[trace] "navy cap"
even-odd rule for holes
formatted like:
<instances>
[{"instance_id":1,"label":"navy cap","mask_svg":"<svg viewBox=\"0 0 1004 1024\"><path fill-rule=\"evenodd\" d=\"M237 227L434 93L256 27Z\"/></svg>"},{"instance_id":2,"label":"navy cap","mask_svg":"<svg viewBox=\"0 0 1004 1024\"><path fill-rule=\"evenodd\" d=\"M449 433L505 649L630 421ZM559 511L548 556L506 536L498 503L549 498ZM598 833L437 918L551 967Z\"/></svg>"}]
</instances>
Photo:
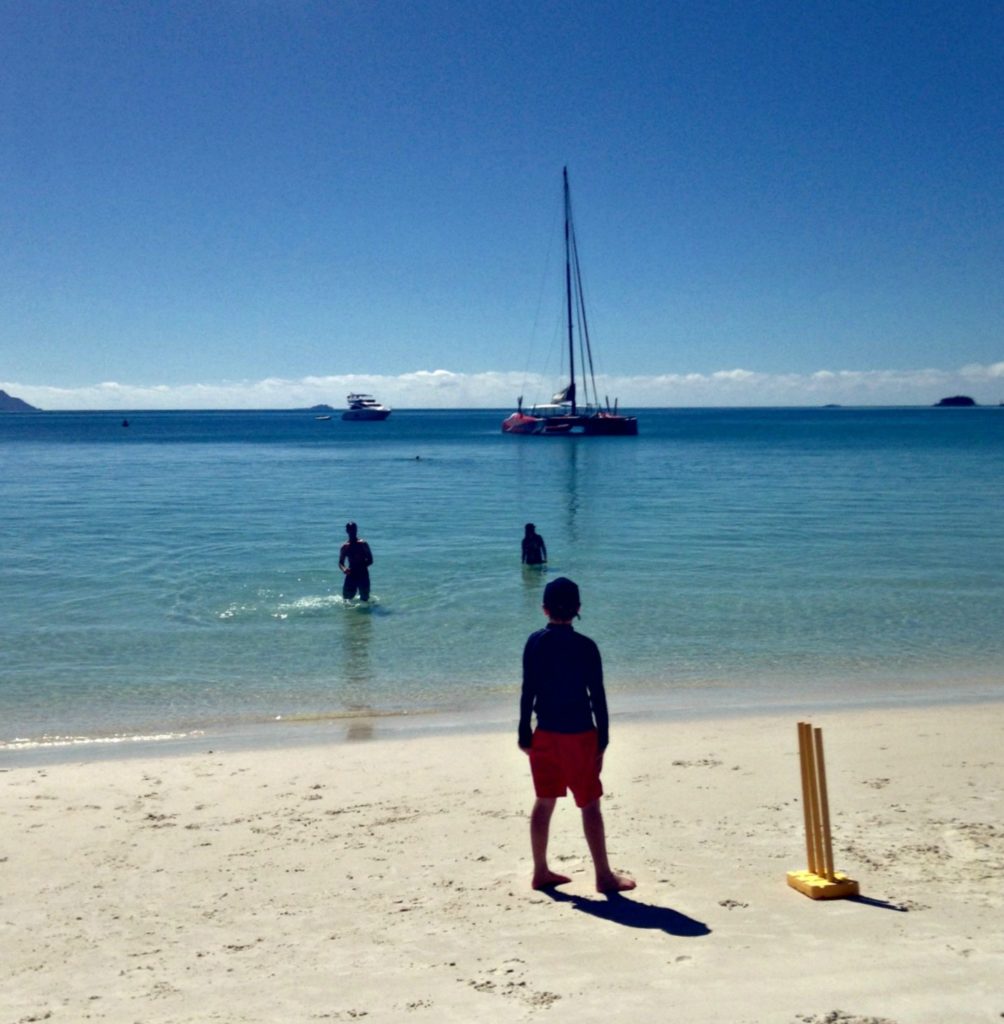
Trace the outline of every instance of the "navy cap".
<instances>
[{"instance_id":1,"label":"navy cap","mask_svg":"<svg viewBox=\"0 0 1004 1024\"><path fill-rule=\"evenodd\" d=\"M563 577L558 577L547 584L544 590L543 601L544 607L556 617L561 618L570 618L577 614L580 604L580 598L578 586L570 579Z\"/></svg>"}]
</instances>

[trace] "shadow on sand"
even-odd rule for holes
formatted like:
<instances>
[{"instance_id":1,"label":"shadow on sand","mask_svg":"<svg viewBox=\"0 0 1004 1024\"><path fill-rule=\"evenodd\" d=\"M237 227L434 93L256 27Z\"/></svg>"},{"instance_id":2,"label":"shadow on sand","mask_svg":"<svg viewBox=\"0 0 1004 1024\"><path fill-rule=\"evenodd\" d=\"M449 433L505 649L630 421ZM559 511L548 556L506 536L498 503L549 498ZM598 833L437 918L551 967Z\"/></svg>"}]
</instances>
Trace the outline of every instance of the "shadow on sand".
<instances>
[{"instance_id":1,"label":"shadow on sand","mask_svg":"<svg viewBox=\"0 0 1004 1024\"><path fill-rule=\"evenodd\" d=\"M565 893L555 889L549 889L544 892L555 902L572 904L575 909L626 927L660 930L670 935L689 937L701 937L711 933L711 929L705 924L675 910L637 901L618 893L599 898L590 898L578 895Z\"/></svg>"},{"instance_id":2,"label":"shadow on sand","mask_svg":"<svg viewBox=\"0 0 1004 1024\"><path fill-rule=\"evenodd\" d=\"M862 905L904 913L909 912L909 906L898 904L888 901L862 895L857 895L846 897L846 901L860 904Z\"/></svg>"}]
</instances>

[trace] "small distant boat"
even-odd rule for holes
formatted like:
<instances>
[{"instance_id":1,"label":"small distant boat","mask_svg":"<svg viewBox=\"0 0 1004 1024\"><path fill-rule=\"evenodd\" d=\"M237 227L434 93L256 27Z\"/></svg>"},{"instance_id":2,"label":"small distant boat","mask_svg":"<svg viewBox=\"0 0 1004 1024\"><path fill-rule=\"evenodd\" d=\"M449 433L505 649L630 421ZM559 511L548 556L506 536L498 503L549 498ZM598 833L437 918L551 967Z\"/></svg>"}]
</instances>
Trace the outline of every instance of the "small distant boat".
<instances>
[{"instance_id":1,"label":"small distant boat","mask_svg":"<svg viewBox=\"0 0 1004 1024\"><path fill-rule=\"evenodd\" d=\"M333 416L325 414L326 415L317 415L313 418L318 421L330 421Z\"/></svg>"},{"instance_id":2,"label":"small distant boat","mask_svg":"<svg viewBox=\"0 0 1004 1024\"><path fill-rule=\"evenodd\" d=\"M638 432L638 418L619 414L616 401L613 406L600 404L592 369L593 361L586 319L578 254L572 217L567 168L563 168L563 181L565 229L565 285L569 376L567 385L554 395L549 404L535 405L524 411L522 396L518 399L518 409L502 422L502 432L511 434L561 436L581 435L590 436L635 436ZM578 403L575 373L575 345L577 339L583 356L582 381L585 406Z\"/></svg>"},{"instance_id":3,"label":"small distant boat","mask_svg":"<svg viewBox=\"0 0 1004 1024\"><path fill-rule=\"evenodd\" d=\"M342 420L384 420L391 414L392 410L376 401L372 395L358 393L352 393L347 396L348 409L342 413Z\"/></svg>"}]
</instances>

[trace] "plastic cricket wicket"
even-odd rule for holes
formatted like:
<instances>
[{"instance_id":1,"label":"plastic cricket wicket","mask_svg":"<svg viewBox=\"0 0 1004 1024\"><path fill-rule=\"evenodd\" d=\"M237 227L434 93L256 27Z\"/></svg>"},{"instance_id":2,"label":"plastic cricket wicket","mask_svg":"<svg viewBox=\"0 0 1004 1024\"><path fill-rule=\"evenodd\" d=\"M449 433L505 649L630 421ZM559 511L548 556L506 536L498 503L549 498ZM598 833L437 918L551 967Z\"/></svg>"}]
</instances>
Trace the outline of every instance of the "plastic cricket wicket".
<instances>
[{"instance_id":1,"label":"plastic cricket wicket","mask_svg":"<svg viewBox=\"0 0 1004 1024\"><path fill-rule=\"evenodd\" d=\"M801 777L808 861L808 870L788 872L787 877L789 885L813 899L834 899L857 895L859 891L857 882L834 870L822 735L822 730L803 722L798 724L798 731Z\"/></svg>"}]
</instances>

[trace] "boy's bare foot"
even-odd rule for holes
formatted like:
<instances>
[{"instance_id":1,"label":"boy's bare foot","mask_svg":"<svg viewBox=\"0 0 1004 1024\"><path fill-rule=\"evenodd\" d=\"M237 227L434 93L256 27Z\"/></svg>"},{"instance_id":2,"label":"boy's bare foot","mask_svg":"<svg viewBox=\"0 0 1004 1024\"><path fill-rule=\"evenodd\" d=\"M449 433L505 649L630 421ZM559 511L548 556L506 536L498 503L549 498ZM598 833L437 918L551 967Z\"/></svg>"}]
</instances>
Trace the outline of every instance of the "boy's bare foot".
<instances>
[{"instance_id":1,"label":"boy's bare foot","mask_svg":"<svg viewBox=\"0 0 1004 1024\"><path fill-rule=\"evenodd\" d=\"M533 877L532 884L532 888L536 890L541 890L569 883L572 880L568 877L549 870Z\"/></svg>"},{"instance_id":2,"label":"boy's bare foot","mask_svg":"<svg viewBox=\"0 0 1004 1024\"><path fill-rule=\"evenodd\" d=\"M597 879L597 891L604 894L628 891L635 889L637 883L629 877L612 872L607 876Z\"/></svg>"}]
</instances>

